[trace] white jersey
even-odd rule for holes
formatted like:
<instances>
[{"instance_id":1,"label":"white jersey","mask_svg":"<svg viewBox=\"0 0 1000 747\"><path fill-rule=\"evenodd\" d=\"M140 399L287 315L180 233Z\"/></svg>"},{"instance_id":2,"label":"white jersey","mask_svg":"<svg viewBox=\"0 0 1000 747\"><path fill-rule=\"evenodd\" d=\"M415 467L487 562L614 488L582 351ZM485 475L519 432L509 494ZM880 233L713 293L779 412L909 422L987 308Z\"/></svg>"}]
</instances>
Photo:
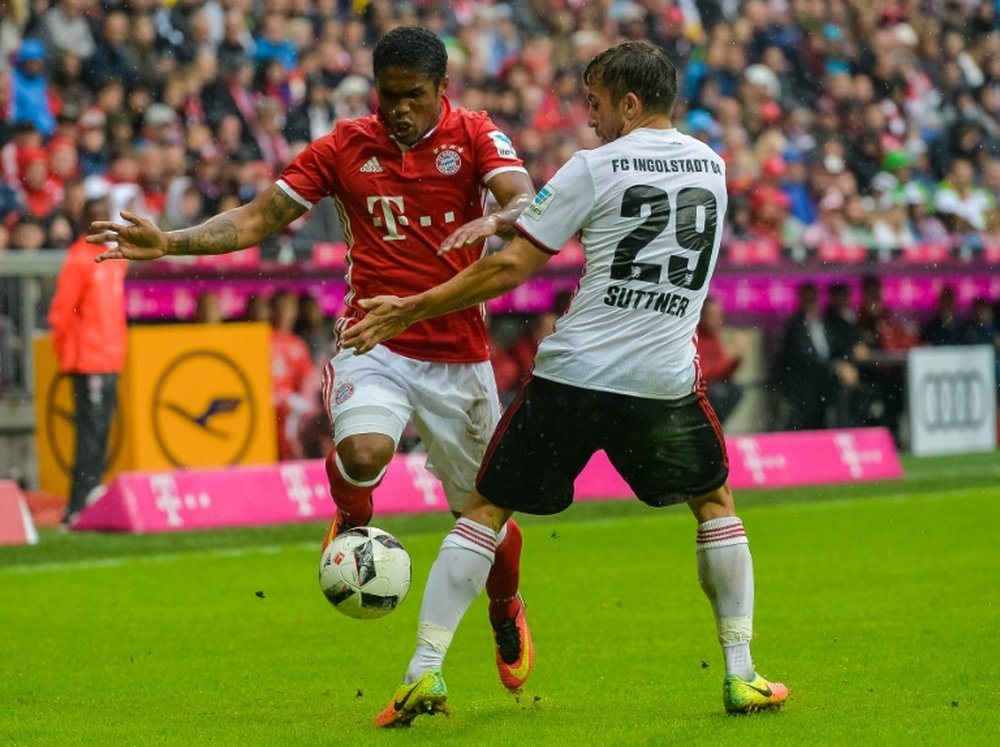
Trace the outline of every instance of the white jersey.
<instances>
[{"instance_id":1,"label":"white jersey","mask_svg":"<svg viewBox=\"0 0 1000 747\"><path fill-rule=\"evenodd\" d=\"M578 232L585 252L585 271L568 312L539 346L534 367L535 376L580 387L656 399L676 399L691 393L700 377L696 370L695 331L717 257L727 205L725 166L720 156L702 142L677 131L641 128L591 151L580 151L553 176L517 221L518 228L538 247L554 254Z\"/></svg>"}]
</instances>

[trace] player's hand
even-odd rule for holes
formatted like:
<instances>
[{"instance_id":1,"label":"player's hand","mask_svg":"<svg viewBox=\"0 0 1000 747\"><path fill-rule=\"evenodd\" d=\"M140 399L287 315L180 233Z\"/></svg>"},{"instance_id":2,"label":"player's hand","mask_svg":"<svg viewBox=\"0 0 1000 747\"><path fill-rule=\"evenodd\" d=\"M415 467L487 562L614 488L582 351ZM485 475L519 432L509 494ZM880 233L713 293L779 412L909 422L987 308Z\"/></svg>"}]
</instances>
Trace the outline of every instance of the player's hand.
<instances>
[{"instance_id":1,"label":"player's hand","mask_svg":"<svg viewBox=\"0 0 1000 747\"><path fill-rule=\"evenodd\" d=\"M457 229L442 242L437 253L441 255L453 249L460 249L472 246L498 233L499 221L496 216L490 215L472 221Z\"/></svg>"},{"instance_id":2,"label":"player's hand","mask_svg":"<svg viewBox=\"0 0 1000 747\"><path fill-rule=\"evenodd\" d=\"M379 296L374 298L361 300L358 305L367 310L366 316L342 333L340 339L341 347L353 349L356 355L367 353L380 343L398 335L410 326L414 321L409 300L393 296Z\"/></svg>"},{"instance_id":3,"label":"player's hand","mask_svg":"<svg viewBox=\"0 0 1000 747\"><path fill-rule=\"evenodd\" d=\"M111 221L94 221L90 227L90 233L86 239L88 243L97 244L115 243L118 245L108 248L94 259L99 262L113 259L153 260L164 256L167 251L167 238L165 233L149 220L131 212L123 211L119 214L126 223L118 223Z\"/></svg>"}]
</instances>

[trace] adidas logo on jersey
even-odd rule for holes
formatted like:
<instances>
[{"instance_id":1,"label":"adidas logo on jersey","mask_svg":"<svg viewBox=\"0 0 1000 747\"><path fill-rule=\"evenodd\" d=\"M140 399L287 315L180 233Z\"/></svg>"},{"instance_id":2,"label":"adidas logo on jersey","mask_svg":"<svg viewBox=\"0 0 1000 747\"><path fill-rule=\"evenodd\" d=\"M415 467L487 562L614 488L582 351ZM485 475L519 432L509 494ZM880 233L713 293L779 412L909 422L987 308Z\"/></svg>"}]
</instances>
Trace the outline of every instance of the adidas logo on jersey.
<instances>
[{"instance_id":1,"label":"adidas logo on jersey","mask_svg":"<svg viewBox=\"0 0 1000 747\"><path fill-rule=\"evenodd\" d=\"M371 157L360 169L361 173L382 173L383 169L376 157Z\"/></svg>"}]
</instances>

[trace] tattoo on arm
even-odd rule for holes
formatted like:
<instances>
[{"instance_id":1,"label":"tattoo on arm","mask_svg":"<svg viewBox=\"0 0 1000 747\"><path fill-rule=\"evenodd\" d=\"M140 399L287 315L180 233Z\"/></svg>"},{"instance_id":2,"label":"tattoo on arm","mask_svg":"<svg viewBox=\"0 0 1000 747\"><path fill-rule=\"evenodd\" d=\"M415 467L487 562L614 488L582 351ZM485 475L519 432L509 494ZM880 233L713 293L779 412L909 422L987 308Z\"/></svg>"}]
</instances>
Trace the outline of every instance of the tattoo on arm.
<instances>
[{"instance_id":1,"label":"tattoo on arm","mask_svg":"<svg viewBox=\"0 0 1000 747\"><path fill-rule=\"evenodd\" d=\"M270 191L263 212L263 221L264 229L268 234L283 228L298 217L304 212L304 207L290 197L281 188L275 188Z\"/></svg>"},{"instance_id":2,"label":"tattoo on arm","mask_svg":"<svg viewBox=\"0 0 1000 747\"><path fill-rule=\"evenodd\" d=\"M169 233L168 253L175 255L200 254L217 254L234 251L243 248L239 241L239 233L231 218L226 214L222 214L200 225L189 229Z\"/></svg>"},{"instance_id":3,"label":"tattoo on arm","mask_svg":"<svg viewBox=\"0 0 1000 747\"><path fill-rule=\"evenodd\" d=\"M173 231L168 234L168 254L180 255L191 254L218 254L235 251L258 244L269 236L279 231L305 212L304 206L294 200L278 187L273 187L269 192L248 204L214 217L202 224L188 229Z\"/></svg>"}]
</instances>

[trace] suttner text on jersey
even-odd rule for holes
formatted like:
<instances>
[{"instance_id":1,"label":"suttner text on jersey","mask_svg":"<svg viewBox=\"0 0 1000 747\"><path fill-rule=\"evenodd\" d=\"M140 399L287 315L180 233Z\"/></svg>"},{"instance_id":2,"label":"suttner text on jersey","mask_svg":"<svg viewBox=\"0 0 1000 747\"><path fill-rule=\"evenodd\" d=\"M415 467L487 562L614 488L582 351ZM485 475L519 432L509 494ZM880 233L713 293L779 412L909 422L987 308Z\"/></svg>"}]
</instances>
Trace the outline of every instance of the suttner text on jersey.
<instances>
[{"instance_id":1,"label":"suttner text on jersey","mask_svg":"<svg viewBox=\"0 0 1000 747\"><path fill-rule=\"evenodd\" d=\"M634 289L620 285L609 285L602 302L606 305L626 309L647 310L679 317L685 316L690 299L677 293L672 293Z\"/></svg>"},{"instance_id":2,"label":"suttner text on jersey","mask_svg":"<svg viewBox=\"0 0 1000 747\"><path fill-rule=\"evenodd\" d=\"M722 174L721 166L716 162L706 158L665 159L633 157L634 158L619 158L610 160L613 172L620 172L636 171L658 173L707 173Z\"/></svg>"}]
</instances>

